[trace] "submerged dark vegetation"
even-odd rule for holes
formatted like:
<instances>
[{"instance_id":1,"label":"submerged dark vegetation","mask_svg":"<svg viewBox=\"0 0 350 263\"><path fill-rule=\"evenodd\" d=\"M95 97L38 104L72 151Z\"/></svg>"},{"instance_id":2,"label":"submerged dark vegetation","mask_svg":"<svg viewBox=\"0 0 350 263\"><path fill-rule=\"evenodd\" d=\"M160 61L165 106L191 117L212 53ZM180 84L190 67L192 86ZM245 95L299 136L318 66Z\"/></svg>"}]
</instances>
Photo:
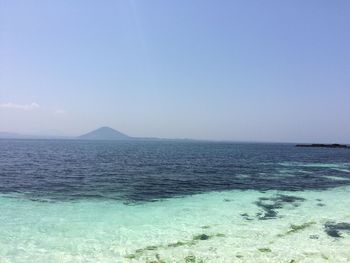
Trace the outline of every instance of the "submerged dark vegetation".
<instances>
[{"instance_id":1,"label":"submerged dark vegetation","mask_svg":"<svg viewBox=\"0 0 350 263\"><path fill-rule=\"evenodd\" d=\"M259 220L273 220L282 216L277 213L282 209L296 209L307 199L300 197L291 195L279 194L271 196L261 197L253 204L263 211L257 213L253 218L247 213L242 213L241 215L246 221ZM137 249L132 253L125 255L125 258L132 261L137 261L143 258L154 258L146 262L159 263L166 263L166 261L162 259L159 253L163 250L185 247L190 248L200 243L216 238L224 238L227 236L222 233L200 233L193 236L189 239L166 244L156 245L150 245L143 248ZM318 240L320 236L312 233L320 222L312 221L308 221L302 223L290 224L286 231L277 235L277 237L282 238L287 237L291 235L302 234L307 231L305 234L309 235L310 240ZM350 223L342 222L327 221L323 226L325 234L330 238L337 240L344 237L344 234L350 234ZM190 254L184 258L183 262L205 263L205 259L199 258L192 254ZM257 250L262 253L272 253L274 249L267 247L258 247ZM199 228L207 231L211 229L212 227L208 225L204 225ZM239 253L235 256L240 259L244 258L244 255ZM328 260L328 257L321 253L321 258ZM287 262L297 263L296 259L292 259ZM224 199L223 202L228 202L233 200ZM321 199L316 199L317 202L321 202Z\"/></svg>"},{"instance_id":2,"label":"submerged dark vegetation","mask_svg":"<svg viewBox=\"0 0 350 263\"><path fill-rule=\"evenodd\" d=\"M286 205L291 205L294 207L298 207L300 204L300 202L305 200L304 198L293 196L278 194L280 195L278 195L274 197L263 197L259 198L259 200L255 202L256 205L261 208L264 212L257 215L260 220L264 220L278 217L278 210L282 208Z\"/></svg>"},{"instance_id":3,"label":"submerged dark vegetation","mask_svg":"<svg viewBox=\"0 0 350 263\"><path fill-rule=\"evenodd\" d=\"M197 244L197 243L201 241L205 241L216 237L225 237L225 235L221 233L217 233L215 234L198 234L193 236L192 239L184 241L179 241L172 243L171 243L164 245L154 246L154 245L139 249L135 250L135 252L131 254L126 255L125 258L130 259L136 259L138 258L148 251L154 251L160 249L164 249L181 247L186 246L193 246ZM194 258L192 259L196 260L194 256L189 256L189 258ZM193 261L185 261L187 262L191 262ZM159 256L158 254L158 258L159 260Z\"/></svg>"},{"instance_id":4,"label":"submerged dark vegetation","mask_svg":"<svg viewBox=\"0 0 350 263\"><path fill-rule=\"evenodd\" d=\"M285 190L292 191L321 190L350 184L350 151L340 149L306 148L295 147L291 144L249 144L204 142L130 141L108 141L0 140L0 193L21 195L36 201L71 201L83 199L118 200L130 204L160 200L166 198L178 197L211 191L238 190ZM270 207L261 200L259 205L265 210L262 218L275 217L279 207Z\"/></svg>"},{"instance_id":5,"label":"submerged dark vegetation","mask_svg":"<svg viewBox=\"0 0 350 263\"><path fill-rule=\"evenodd\" d=\"M325 231L328 235L332 237L339 238L343 237L342 233L346 233L350 234L350 223L344 222L337 223L332 221L331 221L329 222L328 222L324 225Z\"/></svg>"},{"instance_id":6,"label":"submerged dark vegetation","mask_svg":"<svg viewBox=\"0 0 350 263\"><path fill-rule=\"evenodd\" d=\"M253 203L261 210L254 215L250 215L247 213L243 213L239 214L247 221L251 221L255 219L264 220L273 219L281 217L283 216L279 215L279 210L286 207L291 208L299 207L304 200L304 198L290 195L280 194L276 194L278 195L267 197L261 197Z\"/></svg>"},{"instance_id":7,"label":"submerged dark vegetation","mask_svg":"<svg viewBox=\"0 0 350 263\"><path fill-rule=\"evenodd\" d=\"M257 212L254 217L245 212L240 214L242 218L248 221L253 221L254 219L263 220L269 220L279 218L284 216L279 215L279 210L284 208L291 209L299 207L306 199L301 197L289 195L281 194L276 194L278 195L267 197L260 197L254 204L258 206L263 212ZM344 222L337 223L333 221L329 221L324 224L324 230L327 235L334 238L339 238L343 237L342 233L350 234L350 223ZM290 229L286 232L277 236L282 237L299 232L316 224L318 224L314 221L310 221L300 224L290 224ZM309 235L310 239L317 239L320 237L317 235ZM320 203L316 203L315 205L323 207L327 205ZM321 202L321 199L316 199L317 202Z\"/></svg>"}]
</instances>

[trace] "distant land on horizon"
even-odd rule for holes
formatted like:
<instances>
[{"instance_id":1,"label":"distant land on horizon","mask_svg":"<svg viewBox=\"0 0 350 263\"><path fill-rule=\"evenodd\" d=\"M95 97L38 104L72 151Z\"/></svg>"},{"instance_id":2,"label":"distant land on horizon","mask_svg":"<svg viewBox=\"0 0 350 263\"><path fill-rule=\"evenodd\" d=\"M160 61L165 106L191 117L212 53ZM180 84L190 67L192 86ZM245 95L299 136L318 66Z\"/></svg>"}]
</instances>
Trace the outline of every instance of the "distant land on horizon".
<instances>
[{"instance_id":1,"label":"distant land on horizon","mask_svg":"<svg viewBox=\"0 0 350 263\"><path fill-rule=\"evenodd\" d=\"M177 139L162 138L152 137L132 137L112 128L105 126L100 128L99 128L87 133L77 137L75 137L75 139L82 140L163 140L172 141L176 140L185 141L197 141L199 140L191 139L183 139L185 138Z\"/></svg>"},{"instance_id":2,"label":"distant land on horizon","mask_svg":"<svg viewBox=\"0 0 350 263\"><path fill-rule=\"evenodd\" d=\"M30 134L22 134L10 132L1 132L0 130L0 139L70 139L74 137L70 136L67 136L51 135Z\"/></svg>"},{"instance_id":3,"label":"distant land on horizon","mask_svg":"<svg viewBox=\"0 0 350 263\"><path fill-rule=\"evenodd\" d=\"M90 140L129 140L138 139L138 138L129 136L109 127L101 127L99 128L79 136L57 136L43 135L27 134L23 134L8 132L1 132L0 130L0 138L5 139L67 139Z\"/></svg>"},{"instance_id":4,"label":"distant land on horizon","mask_svg":"<svg viewBox=\"0 0 350 263\"><path fill-rule=\"evenodd\" d=\"M211 140L183 138L168 138L146 137L133 137L123 133L110 127L103 126L82 135L76 136L71 136L39 135L33 134L31 135L27 134L23 134L8 132L0 132L0 139L59 139L82 140L105 140L124 141L128 140L139 141L145 140L148 141L152 140L159 141L202 141L225 142L248 143L283 143L294 144L299 147L306 145L320 145L318 144L301 144L297 142L284 142L262 141L245 141L223 140ZM345 147L342 148L349 148L350 144L341 144ZM339 145L337 144L323 144L326 145Z\"/></svg>"},{"instance_id":5,"label":"distant land on horizon","mask_svg":"<svg viewBox=\"0 0 350 263\"><path fill-rule=\"evenodd\" d=\"M77 137L77 139L90 140L129 140L134 139L134 138L120 132L116 130L109 127L102 127L97 129Z\"/></svg>"},{"instance_id":6,"label":"distant land on horizon","mask_svg":"<svg viewBox=\"0 0 350 263\"><path fill-rule=\"evenodd\" d=\"M167 138L147 137L132 137L110 127L104 126L79 136L61 136L39 135L33 135L23 134L8 132L0 132L0 139L65 139L88 140L113 140L117 141L126 140L169 140L174 141L172 140L191 141L198 141L194 139L171 139Z\"/></svg>"},{"instance_id":7,"label":"distant land on horizon","mask_svg":"<svg viewBox=\"0 0 350 263\"><path fill-rule=\"evenodd\" d=\"M4 139L13 138L18 138L23 136L23 135L15 133L7 132L0 132L0 138L6 138Z\"/></svg>"}]
</instances>

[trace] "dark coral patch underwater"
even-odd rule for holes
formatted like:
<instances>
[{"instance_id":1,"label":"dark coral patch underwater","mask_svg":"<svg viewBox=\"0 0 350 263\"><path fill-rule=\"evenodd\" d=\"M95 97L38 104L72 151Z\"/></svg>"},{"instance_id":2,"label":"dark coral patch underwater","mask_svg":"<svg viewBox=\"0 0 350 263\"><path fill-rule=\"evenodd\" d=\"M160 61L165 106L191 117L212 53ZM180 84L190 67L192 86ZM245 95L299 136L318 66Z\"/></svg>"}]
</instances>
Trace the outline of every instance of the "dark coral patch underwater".
<instances>
[{"instance_id":1,"label":"dark coral patch underwater","mask_svg":"<svg viewBox=\"0 0 350 263\"><path fill-rule=\"evenodd\" d=\"M346 232L346 233L350 234L350 223L343 222L339 223L336 223L332 221L328 221L330 222L326 222L324 226L324 229L328 236L330 236L336 238L342 238L342 232Z\"/></svg>"},{"instance_id":2,"label":"dark coral patch underwater","mask_svg":"<svg viewBox=\"0 0 350 263\"><path fill-rule=\"evenodd\" d=\"M257 206L263 210L263 214L257 214L258 219L261 220L273 219L278 217L278 210L283 208L287 205L291 205L294 207L298 207L302 201L305 201L305 199L301 197L294 196L281 194L276 195L278 196L272 197L260 197L258 201L254 202Z\"/></svg>"}]
</instances>

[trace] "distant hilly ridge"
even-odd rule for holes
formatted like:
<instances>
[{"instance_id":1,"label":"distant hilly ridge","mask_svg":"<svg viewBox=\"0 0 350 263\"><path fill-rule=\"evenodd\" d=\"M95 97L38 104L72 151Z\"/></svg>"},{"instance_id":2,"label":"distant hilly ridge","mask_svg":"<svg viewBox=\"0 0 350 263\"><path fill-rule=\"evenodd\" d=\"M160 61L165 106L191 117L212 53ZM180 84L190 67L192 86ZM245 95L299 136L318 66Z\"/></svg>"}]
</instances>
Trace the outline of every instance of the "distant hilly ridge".
<instances>
[{"instance_id":1,"label":"distant hilly ridge","mask_svg":"<svg viewBox=\"0 0 350 263\"><path fill-rule=\"evenodd\" d=\"M22 137L24 136L16 133L4 132L0 132L0 138L7 138L5 139L9 138L7 139L16 138Z\"/></svg>"},{"instance_id":2,"label":"distant hilly ridge","mask_svg":"<svg viewBox=\"0 0 350 263\"><path fill-rule=\"evenodd\" d=\"M21 134L6 132L0 132L0 139L68 139L73 140L71 139L82 140L112 140L116 141L129 140L149 141L150 140L155 141L153 140L160 141L158 140L165 141L196 141L192 139L182 139L184 138L176 139L163 138L149 137L132 137L125 134L112 128L104 126L79 136L58 136L50 135L52 136L46 135L31 135Z\"/></svg>"},{"instance_id":3,"label":"distant hilly ridge","mask_svg":"<svg viewBox=\"0 0 350 263\"><path fill-rule=\"evenodd\" d=\"M127 140L136 139L120 132L109 127L102 127L97 129L77 137L69 136L64 136L44 135L32 134L32 135L7 132L1 132L0 130L0 138L5 139L69 139L92 140Z\"/></svg>"},{"instance_id":4,"label":"distant hilly ridge","mask_svg":"<svg viewBox=\"0 0 350 263\"><path fill-rule=\"evenodd\" d=\"M109 127L102 127L97 129L83 135L77 137L77 139L90 140L127 140L134 139L134 138L120 132Z\"/></svg>"},{"instance_id":5,"label":"distant hilly ridge","mask_svg":"<svg viewBox=\"0 0 350 263\"><path fill-rule=\"evenodd\" d=\"M73 138L69 136L52 135L34 134L22 134L7 132L1 132L0 130L0 139L69 139Z\"/></svg>"}]
</instances>

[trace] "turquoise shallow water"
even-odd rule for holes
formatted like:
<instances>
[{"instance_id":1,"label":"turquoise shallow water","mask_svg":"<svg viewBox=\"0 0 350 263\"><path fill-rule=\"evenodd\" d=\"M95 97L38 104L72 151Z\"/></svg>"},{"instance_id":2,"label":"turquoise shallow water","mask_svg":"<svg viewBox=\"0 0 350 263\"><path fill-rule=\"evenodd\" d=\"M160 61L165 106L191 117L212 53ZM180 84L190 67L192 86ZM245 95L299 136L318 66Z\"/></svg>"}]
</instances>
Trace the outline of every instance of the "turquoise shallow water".
<instances>
[{"instance_id":1,"label":"turquoise shallow water","mask_svg":"<svg viewBox=\"0 0 350 263\"><path fill-rule=\"evenodd\" d=\"M188 142L111 142L28 140L0 140L0 263L113 262L168 262L202 263L207 262L280 262L292 263L301 262L350 262L350 152L345 149L302 149L289 144L247 144Z\"/></svg>"},{"instance_id":2,"label":"turquoise shallow water","mask_svg":"<svg viewBox=\"0 0 350 263\"><path fill-rule=\"evenodd\" d=\"M264 193L257 191L238 191L214 192L135 205L126 205L120 202L106 201L50 202L40 202L17 198L0 197L0 262L203 262L252 262L311 262L350 262L350 232L340 230L341 238L330 237L325 231L325 222L350 222L350 187L344 187L325 191L291 192L283 192L283 195L302 197L306 200L287 203L277 209L278 219L259 220L255 215L263 210L254 203L262 197L278 197L279 191L268 191ZM294 232L292 225L305 227Z\"/></svg>"}]
</instances>

